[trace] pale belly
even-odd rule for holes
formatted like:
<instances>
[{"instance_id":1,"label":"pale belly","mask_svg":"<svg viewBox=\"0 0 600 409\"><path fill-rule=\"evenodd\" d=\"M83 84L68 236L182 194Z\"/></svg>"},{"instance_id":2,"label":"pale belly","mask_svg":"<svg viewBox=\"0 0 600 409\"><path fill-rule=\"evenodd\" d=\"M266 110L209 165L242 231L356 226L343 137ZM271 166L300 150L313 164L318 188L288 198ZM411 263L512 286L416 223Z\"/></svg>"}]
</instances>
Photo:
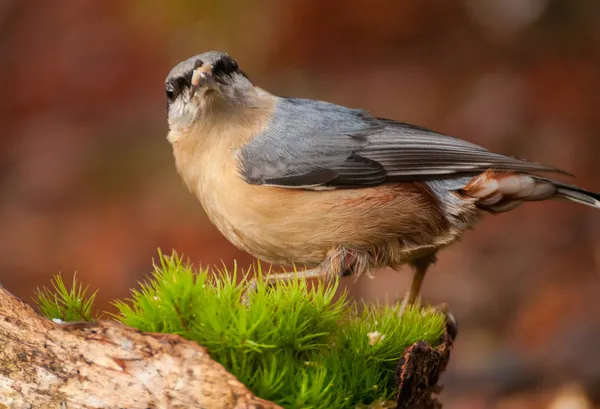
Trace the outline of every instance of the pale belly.
<instances>
[{"instance_id":1,"label":"pale belly","mask_svg":"<svg viewBox=\"0 0 600 409\"><path fill-rule=\"evenodd\" d=\"M410 260L411 256L432 245L447 229L441 215L433 210L426 197L411 189L412 185L399 185L366 189L319 191L309 191L249 185L242 181L245 186L231 186L227 189L204 190L204 195L198 196L211 221L233 244L260 259L270 263L313 267L322 263L331 251L346 249L361 252L394 252L394 257L382 257L386 264L401 264Z\"/></svg>"}]
</instances>

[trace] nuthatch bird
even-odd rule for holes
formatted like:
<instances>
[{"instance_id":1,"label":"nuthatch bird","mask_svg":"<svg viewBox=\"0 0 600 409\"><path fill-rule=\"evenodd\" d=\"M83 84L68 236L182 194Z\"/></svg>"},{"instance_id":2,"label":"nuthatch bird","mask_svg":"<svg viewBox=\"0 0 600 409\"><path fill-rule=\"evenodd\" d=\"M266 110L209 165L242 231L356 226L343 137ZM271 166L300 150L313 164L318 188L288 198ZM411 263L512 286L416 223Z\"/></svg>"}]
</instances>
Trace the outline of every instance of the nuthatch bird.
<instances>
[{"instance_id":1,"label":"nuthatch bird","mask_svg":"<svg viewBox=\"0 0 600 409\"><path fill-rule=\"evenodd\" d=\"M567 173L553 167L493 153L477 145L420 127L371 115L367 112L316 100L277 97L255 85L230 56L221 52L207 52L181 62L172 69L166 80L169 132L168 139L172 145L177 169L190 191L197 196L209 218L225 237L236 246L263 261L283 265L303 265L311 269L298 273L304 277L358 275L385 267L397 268L404 264L413 265L415 272L404 302L412 305L418 297L424 276L439 250L451 244L485 215L501 213L514 209L524 202L561 198L600 209L600 195L535 174L544 173ZM292 272L271 277L277 279L291 278Z\"/></svg>"}]
</instances>

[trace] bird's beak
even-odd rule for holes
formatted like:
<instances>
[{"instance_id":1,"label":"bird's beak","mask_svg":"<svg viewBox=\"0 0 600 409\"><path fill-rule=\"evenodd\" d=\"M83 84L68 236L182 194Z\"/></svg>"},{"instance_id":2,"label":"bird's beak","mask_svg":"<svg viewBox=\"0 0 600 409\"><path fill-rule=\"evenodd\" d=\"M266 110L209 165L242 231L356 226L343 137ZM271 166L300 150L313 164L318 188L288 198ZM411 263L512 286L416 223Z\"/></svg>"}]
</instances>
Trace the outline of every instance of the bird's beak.
<instances>
[{"instance_id":1,"label":"bird's beak","mask_svg":"<svg viewBox=\"0 0 600 409\"><path fill-rule=\"evenodd\" d=\"M194 69L193 72L191 81L190 98L193 97L197 90L207 83L211 82L213 79L213 66L210 64L202 64Z\"/></svg>"}]
</instances>

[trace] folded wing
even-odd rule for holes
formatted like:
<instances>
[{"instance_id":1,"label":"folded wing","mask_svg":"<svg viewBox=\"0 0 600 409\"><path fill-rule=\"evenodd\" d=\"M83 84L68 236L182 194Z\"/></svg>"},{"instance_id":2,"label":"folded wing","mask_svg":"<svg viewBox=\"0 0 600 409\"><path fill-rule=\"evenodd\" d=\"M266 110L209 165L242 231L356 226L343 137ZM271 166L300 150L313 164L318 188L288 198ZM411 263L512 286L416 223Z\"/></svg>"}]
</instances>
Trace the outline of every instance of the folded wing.
<instances>
[{"instance_id":1,"label":"folded wing","mask_svg":"<svg viewBox=\"0 0 600 409\"><path fill-rule=\"evenodd\" d=\"M523 172L544 172L567 173L555 168L494 153L474 144L419 127L387 119L375 118L363 111L355 110L324 102L298 99L280 99L273 118L262 133L258 135L240 151L240 170L247 183L293 188L313 189L369 187L391 182L427 180L473 176L488 170Z\"/></svg>"}]
</instances>

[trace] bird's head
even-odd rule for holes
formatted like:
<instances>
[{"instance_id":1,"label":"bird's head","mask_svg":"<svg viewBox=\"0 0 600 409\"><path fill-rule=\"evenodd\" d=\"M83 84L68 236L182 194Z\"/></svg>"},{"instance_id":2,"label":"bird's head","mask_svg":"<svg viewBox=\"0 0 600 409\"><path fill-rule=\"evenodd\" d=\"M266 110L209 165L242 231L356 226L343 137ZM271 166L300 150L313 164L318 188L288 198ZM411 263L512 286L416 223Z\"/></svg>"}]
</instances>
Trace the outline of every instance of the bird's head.
<instances>
[{"instance_id":1,"label":"bird's head","mask_svg":"<svg viewBox=\"0 0 600 409\"><path fill-rule=\"evenodd\" d=\"M216 116L233 112L236 108L252 106L257 103L256 89L244 72L240 69L236 61L224 52L210 51L190 58L177 64L169 73L165 82L169 126L171 130L179 130L188 128L200 120L214 120Z\"/></svg>"}]
</instances>

